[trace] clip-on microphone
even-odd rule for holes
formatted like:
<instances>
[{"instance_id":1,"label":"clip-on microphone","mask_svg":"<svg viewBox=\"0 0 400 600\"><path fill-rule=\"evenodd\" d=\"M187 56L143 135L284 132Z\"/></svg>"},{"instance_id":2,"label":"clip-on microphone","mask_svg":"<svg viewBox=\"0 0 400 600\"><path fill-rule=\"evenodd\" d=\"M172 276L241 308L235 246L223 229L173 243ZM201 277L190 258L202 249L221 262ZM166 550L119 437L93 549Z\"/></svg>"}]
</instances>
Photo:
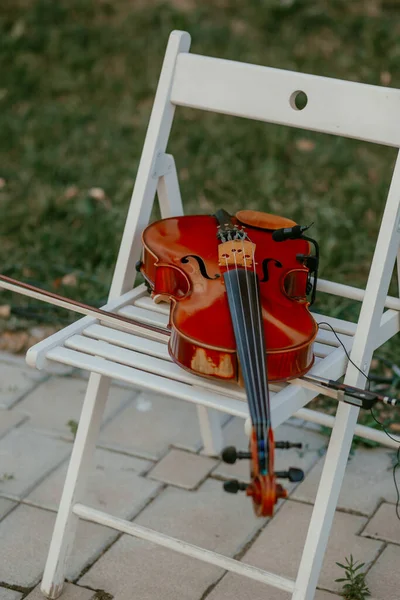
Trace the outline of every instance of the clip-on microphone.
<instances>
[{"instance_id":1,"label":"clip-on microphone","mask_svg":"<svg viewBox=\"0 0 400 600\"><path fill-rule=\"evenodd\" d=\"M310 306L314 303L315 299L318 275L319 255L319 245L314 239L303 235L305 231L309 229L313 224L313 223L307 226L296 225L292 227L278 229L273 232L272 239L277 242L282 242L288 240L300 239L301 238L310 242L314 245L315 251L315 255L298 254L296 258L309 269L309 278L307 284L307 293L311 293ZM311 276L313 273L313 282L311 282Z\"/></svg>"}]
</instances>

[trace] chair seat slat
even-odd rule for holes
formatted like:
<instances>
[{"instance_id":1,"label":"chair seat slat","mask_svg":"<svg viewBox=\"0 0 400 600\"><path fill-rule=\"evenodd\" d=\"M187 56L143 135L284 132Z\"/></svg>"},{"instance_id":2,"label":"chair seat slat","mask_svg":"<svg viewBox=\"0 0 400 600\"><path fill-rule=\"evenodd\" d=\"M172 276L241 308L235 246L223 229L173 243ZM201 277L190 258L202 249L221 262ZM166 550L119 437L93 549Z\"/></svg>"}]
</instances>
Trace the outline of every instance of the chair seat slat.
<instances>
[{"instance_id":1,"label":"chair seat slat","mask_svg":"<svg viewBox=\"0 0 400 600\"><path fill-rule=\"evenodd\" d=\"M90 355L99 356L111 361L129 366L173 380L191 384L242 400L246 398L245 394L238 386L227 383L220 383L216 381L198 377L181 368L177 365L168 361L114 345L100 340L96 340L83 336L76 335L70 338L66 343L66 347L75 350L86 353Z\"/></svg>"}]
</instances>

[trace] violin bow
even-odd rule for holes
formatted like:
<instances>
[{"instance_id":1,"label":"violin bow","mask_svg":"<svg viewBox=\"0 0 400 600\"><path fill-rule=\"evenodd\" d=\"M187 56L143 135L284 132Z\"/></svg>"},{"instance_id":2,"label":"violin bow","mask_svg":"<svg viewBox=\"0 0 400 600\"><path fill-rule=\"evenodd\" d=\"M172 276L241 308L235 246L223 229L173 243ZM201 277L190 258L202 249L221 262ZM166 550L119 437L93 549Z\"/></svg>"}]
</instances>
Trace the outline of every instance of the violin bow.
<instances>
[{"instance_id":1,"label":"violin bow","mask_svg":"<svg viewBox=\"0 0 400 600\"><path fill-rule=\"evenodd\" d=\"M29 284L20 281L4 275L0 275L0 288L21 294L77 313L96 318L107 324L119 327L123 325L125 329L134 333L138 333L138 328L147 330L165 335L169 335L168 329L161 327L144 323L136 319L129 318L119 314L106 311L57 294Z\"/></svg>"},{"instance_id":2,"label":"violin bow","mask_svg":"<svg viewBox=\"0 0 400 600\"><path fill-rule=\"evenodd\" d=\"M32 298L84 315L96 318L112 326L121 327L136 334L142 329L169 337L170 332L168 328L147 324L140 321L85 304L78 301L20 281L16 279L0 274L0 288ZM376 402L381 402L393 406L400 406L400 399L340 383L318 376L307 374L299 378L320 388L322 394L327 387L337 392L333 397L338 400L353 404L367 410ZM233 457L232 451L228 451L227 456L231 461ZM274 446L279 447L277 442Z\"/></svg>"}]
</instances>

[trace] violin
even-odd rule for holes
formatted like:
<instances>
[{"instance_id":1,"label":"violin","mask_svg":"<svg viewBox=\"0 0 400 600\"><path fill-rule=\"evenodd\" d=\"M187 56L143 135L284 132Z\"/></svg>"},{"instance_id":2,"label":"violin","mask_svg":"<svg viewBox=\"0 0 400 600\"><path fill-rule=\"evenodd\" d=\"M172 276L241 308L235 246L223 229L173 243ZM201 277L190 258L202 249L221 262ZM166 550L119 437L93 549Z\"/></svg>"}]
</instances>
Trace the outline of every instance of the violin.
<instances>
[{"instance_id":1,"label":"violin","mask_svg":"<svg viewBox=\"0 0 400 600\"><path fill-rule=\"evenodd\" d=\"M276 477L286 477L293 481L302 481L303 471L293 468L286 472L274 473L274 449L294 447L290 442L275 443L272 427L268 381L282 381L302 376L310 369L314 361L313 344L318 327L309 310L310 259L312 258L309 239L302 236L305 229L289 219L256 211L242 210L232 216L220 209L215 215L187 216L167 218L150 224L142 233L143 255L136 268L144 276L155 302L170 301L170 329L169 352L173 360L182 367L198 375L236 382L245 387L252 425L249 452L236 452L235 448L226 448L221 457L231 463L240 458L251 458L251 481L249 485L235 481L227 482L224 487L229 493L244 490L252 499L257 516L270 516L278 499L287 496L286 490L276 482ZM276 241L286 241L281 246Z\"/></svg>"},{"instance_id":2,"label":"violin","mask_svg":"<svg viewBox=\"0 0 400 600\"><path fill-rule=\"evenodd\" d=\"M221 209L213 216L171 218L152 224L143 233L143 260L137 264L155 301L168 300L171 304L169 328L148 324L97 308L0 274L0 287L41 301L96 318L109 325L136 333L148 330L171 337L170 352L173 359L184 367L200 375L235 380L246 389L252 425L248 451L238 451L233 447L224 448L221 459L231 464L240 459L251 459L251 483L247 484L235 480L224 482L225 491L233 493L243 490L252 498L255 513L259 516L272 516L277 499L287 497L286 490L276 482L277 478L287 478L291 481L301 481L304 475L300 469L292 468L282 472L274 472L274 450L302 446L285 441L275 442L271 425L268 381L298 377L310 367L313 361L312 346L317 327L308 310L315 298L319 254L318 243L303 234L308 229L284 218L253 211L241 211L233 217ZM308 374L301 379L321 388L321 394L327 388L335 391L336 399L368 410L377 402L396 407L400 407L400 399ZM309 242L314 245L315 255L310 254ZM276 242L285 242L278 253Z\"/></svg>"}]
</instances>

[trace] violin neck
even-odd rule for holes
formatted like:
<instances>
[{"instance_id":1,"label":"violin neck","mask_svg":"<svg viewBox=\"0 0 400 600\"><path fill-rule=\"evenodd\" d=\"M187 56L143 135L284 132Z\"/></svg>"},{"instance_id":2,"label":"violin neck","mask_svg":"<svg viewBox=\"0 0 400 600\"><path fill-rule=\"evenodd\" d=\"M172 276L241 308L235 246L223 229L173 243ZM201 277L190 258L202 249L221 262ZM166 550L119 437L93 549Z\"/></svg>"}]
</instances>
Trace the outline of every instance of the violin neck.
<instances>
[{"instance_id":1,"label":"violin neck","mask_svg":"<svg viewBox=\"0 0 400 600\"><path fill-rule=\"evenodd\" d=\"M218 209L214 215L217 220L219 225L221 229L229 228L229 229L233 227L232 217L228 212L223 209Z\"/></svg>"},{"instance_id":2,"label":"violin neck","mask_svg":"<svg viewBox=\"0 0 400 600\"><path fill-rule=\"evenodd\" d=\"M258 278L255 272L247 269L238 268L229 270L224 273L224 278L237 348L237 352L242 372L252 422L255 427L267 429L270 427L270 412L264 329L262 317Z\"/></svg>"}]
</instances>

